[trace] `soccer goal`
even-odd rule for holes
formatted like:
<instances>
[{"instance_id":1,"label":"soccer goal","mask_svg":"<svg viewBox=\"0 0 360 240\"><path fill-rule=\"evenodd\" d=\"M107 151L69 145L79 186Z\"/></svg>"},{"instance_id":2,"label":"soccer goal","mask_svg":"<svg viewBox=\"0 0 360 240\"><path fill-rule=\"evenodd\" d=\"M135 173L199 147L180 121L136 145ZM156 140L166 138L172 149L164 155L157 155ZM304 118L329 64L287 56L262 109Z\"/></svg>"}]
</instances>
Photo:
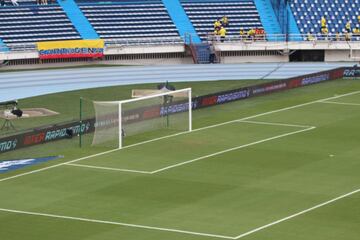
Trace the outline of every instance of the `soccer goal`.
<instances>
[{"instance_id":1,"label":"soccer goal","mask_svg":"<svg viewBox=\"0 0 360 240\"><path fill-rule=\"evenodd\" d=\"M192 130L192 111L191 88L155 94L128 100L118 101L93 101L95 112L95 130L92 143L93 146L100 145L121 148L127 145L151 140L183 132Z\"/></svg>"}]
</instances>

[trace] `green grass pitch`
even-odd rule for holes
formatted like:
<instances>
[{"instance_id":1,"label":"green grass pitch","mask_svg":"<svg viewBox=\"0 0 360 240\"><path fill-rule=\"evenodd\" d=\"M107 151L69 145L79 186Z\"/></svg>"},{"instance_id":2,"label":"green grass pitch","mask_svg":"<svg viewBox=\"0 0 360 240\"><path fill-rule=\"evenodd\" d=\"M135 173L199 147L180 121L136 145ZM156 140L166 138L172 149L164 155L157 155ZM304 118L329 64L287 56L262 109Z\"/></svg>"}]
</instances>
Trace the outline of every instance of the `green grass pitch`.
<instances>
[{"instance_id":1,"label":"green grass pitch","mask_svg":"<svg viewBox=\"0 0 360 240\"><path fill-rule=\"evenodd\" d=\"M0 175L0 240L146 240L208 240L212 239L277 240L336 240L340 239L358 240L360 235L360 82L355 80L337 80L329 82L195 111L193 113L193 123L195 131L115 151L104 153L105 149L91 148L77 149L75 140L67 140L22 150L17 153L5 153L0 157L10 159L17 156L27 156L62 154L64 158L59 160ZM181 84L195 89L216 89L209 83ZM27 104L43 102L46 97L32 98ZM45 103L56 108L55 100Z\"/></svg>"}]
</instances>

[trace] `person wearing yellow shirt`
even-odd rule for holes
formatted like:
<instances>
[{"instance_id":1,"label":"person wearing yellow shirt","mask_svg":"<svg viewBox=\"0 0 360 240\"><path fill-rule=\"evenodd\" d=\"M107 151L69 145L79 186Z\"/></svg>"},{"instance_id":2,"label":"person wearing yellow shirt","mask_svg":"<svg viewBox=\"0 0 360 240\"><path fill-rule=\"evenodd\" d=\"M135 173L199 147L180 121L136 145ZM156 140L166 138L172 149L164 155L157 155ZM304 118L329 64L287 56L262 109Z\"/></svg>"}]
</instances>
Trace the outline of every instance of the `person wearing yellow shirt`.
<instances>
[{"instance_id":1,"label":"person wearing yellow shirt","mask_svg":"<svg viewBox=\"0 0 360 240\"><path fill-rule=\"evenodd\" d=\"M214 30L215 30L219 31L221 26L221 22L218 20L217 19L214 23Z\"/></svg>"},{"instance_id":2,"label":"person wearing yellow shirt","mask_svg":"<svg viewBox=\"0 0 360 240\"><path fill-rule=\"evenodd\" d=\"M220 38L221 42L224 42L226 35L226 29L223 27L221 27L219 31Z\"/></svg>"},{"instance_id":3,"label":"person wearing yellow shirt","mask_svg":"<svg viewBox=\"0 0 360 240\"><path fill-rule=\"evenodd\" d=\"M349 33L351 33L351 22L349 21L348 20L345 26L346 31Z\"/></svg>"},{"instance_id":4,"label":"person wearing yellow shirt","mask_svg":"<svg viewBox=\"0 0 360 240\"><path fill-rule=\"evenodd\" d=\"M255 39L255 30L254 29L250 29L248 32L248 37L253 40Z\"/></svg>"},{"instance_id":5,"label":"person wearing yellow shirt","mask_svg":"<svg viewBox=\"0 0 360 240\"><path fill-rule=\"evenodd\" d=\"M321 28L325 28L326 26L326 19L323 15L321 18Z\"/></svg>"},{"instance_id":6,"label":"person wearing yellow shirt","mask_svg":"<svg viewBox=\"0 0 360 240\"><path fill-rule=\"evenodd\" d=\"M360 14L357 18L359 23L360 23Z\"/></svg>"},{"instance_id":7,"label":"person wearing yellow shirt","mask_svg":"<svg viewBox=\"0 0 360 240\"><path fill-rule=\"evenodd\" d=\"M307 41L314 41L315 39L313 35L309 32L308 34L307 32Z\"/></svg>"},{"instance_id":8,"label":"person wearing yellow shirt","mask_svg":"<svg viewBox=\"0 0 360 240\"><path fill-rule=\"evenodd\" d=\"M240 40L244 40L246 35L246 33L242 27L239 32L240 38Z\"/></svg>"},{"instance_id":9,"label":"person wearing yellow shirt","mask_svg":"<svg viewBox=\"0 0 360 240\"><path fill-rule=\"evenodd\" d=\"M328 34L329 32L327 27L323 28L322 28L321 32L324 37L324 40L328 40Z\"/></svg>"}]
</instances>

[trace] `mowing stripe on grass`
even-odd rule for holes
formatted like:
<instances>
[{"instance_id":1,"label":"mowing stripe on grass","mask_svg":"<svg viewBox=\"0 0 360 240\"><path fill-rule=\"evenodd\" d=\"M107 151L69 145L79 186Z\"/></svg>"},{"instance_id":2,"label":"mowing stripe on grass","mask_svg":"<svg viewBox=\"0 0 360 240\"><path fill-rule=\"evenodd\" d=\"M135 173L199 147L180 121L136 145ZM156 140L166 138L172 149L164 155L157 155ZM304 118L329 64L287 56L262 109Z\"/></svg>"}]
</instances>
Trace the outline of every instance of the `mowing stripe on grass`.
<instances>
[{"instance_id":1,"label":"mowing stripe on grass","mask_svg":"<svg viewBox=\"0 0 360 240\"><path fill-rule=\"evenodd\" d=\"M321 103L332 104L344 105L355 106L360 106L360 104L356 103L348 103L340 102L326 101L321 101Z\"/></svg>"},{"instance_id":2,"label":"mowing stripe on grass","mask_svg":"<svg viewBox=\"0 0 360 240\"><path fill-rule=\"evenodd\" d=\"M234 237L222 235L206 233L196 232L176 229L168 228L156 227L144 225L133 224L120 222L101 220L85 218L60 215L44 213L25 211L16 210L10 209L0 208L0 211L5 212L19 214L46 217L61 219L72 220L86 222L102 224L115 225L127 227L147 229L148 230L153 230L169 232L185 234L202 236L209 237L227 239L234 239Z\"/></svg>"},{"instance_id":3,"label":"mowing stripe on grass","mask_svg":"<svg viewBox=\"0 0 360 240\"><path fill-rule=\"evenodd\" d=\"M192 130L191 132L184 132L163 137L127 146L127 148L151 142L180 135L203 130L220 126L236 122L240 120L240 121L252 119L258 117L275 113L288 110L305 106L310 105L316 103L322 103L320 102L336 99L347 96L355 95L360 93L360 91L354 91L348 93L335 96L317 100L305 103L279 109L243 118L225 122L205 127ZM77 159L62 163L47 167L35 170L20 174L5 178L0 179L0 182L6 181L12 179L43 171L64 165L68 163L72 163L98 156L120 150L118 149L111 150L88 156Z\"/></svg>"},{"instance_id":4,"label":"mowing stripe on grass","mask_svg":"<svg viewBox=\"0 0 360 240\"><path fill-rule=\"evenodd\" d=\"M360 192L360 189L358 189L353 191L335 198L307 209L294 214L289 216L273 222L263 226L257 228L247 232L239 235L235 237L235 239L239 239L257 232L270 227L272 226L286 221L314 210L337 201L355 194Z\"/></svg>"},{"instance_id":5,"label":"mowing stripe on grass","mask_svg":"<svg viewBox=\"0 0 360 240\"><path fill-rule=\"evenodd\" d=\"M220 155L225 153L244 148L258 144L269 141L277 139L288 136L307 131L314 129L316 127L312 127L288 133L287 133L276 136L268 138L254 142L246 144L231 148L221 151L215 153L200 157L187 161L172 165L156 170L150 173L154 174L157 173L187 164L191 163L208 158Z\"/></svg>"}]
</instances>

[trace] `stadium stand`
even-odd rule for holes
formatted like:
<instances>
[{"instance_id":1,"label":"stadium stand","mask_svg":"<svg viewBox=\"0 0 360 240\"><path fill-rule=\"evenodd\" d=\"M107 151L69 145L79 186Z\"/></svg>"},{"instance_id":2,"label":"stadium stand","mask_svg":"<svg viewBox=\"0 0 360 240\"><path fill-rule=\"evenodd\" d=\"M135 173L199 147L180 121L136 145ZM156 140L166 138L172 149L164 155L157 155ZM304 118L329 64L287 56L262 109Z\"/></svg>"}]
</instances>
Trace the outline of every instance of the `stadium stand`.
<instances>
[{"instance_id":1,"label":"stadium stand","mask_svg":"<svg viewBox=\"0 0 360 240\"><path fill-rule=\"evenodd\" d=\"M221 18L225 15L229 18L229 25L227 28L227 36L239 36L240 27L247 31L252 28L258 28L263 29L262 23L261 23L257 9L253 0L242 0L238 1L230 0L180 0L186 12L202 40L206 39L208 34L213 32L213 25L215 20Z\"/></svg>"},{"instance_id":2,"label":"stadium stand","mask_svg":"<svg viewBox=\"0 0 360 240\"><path fill-rule=\"evenodd\" d=\"M320 33L321 25L320 21L322 16L326 17L328 29L330 34L334 35L336 32L343 33L346 25L347 21L352 20L352 27L354 27L358 24L357 15L358 17L360 12L359 5L360 4L359 0L322 0L324 1L316 0L307 0L303 1L297 0L293 0L290 4L291 9L295 18L297 24L302 34L308 34L306 33L316 34Z\"/></svg>"},{"instance_id":3,"label":"stadium stand","mask_svg":"<svg viewBox=\"0 0 360 240\"><path fill-rule=\"evenodd\" d=\"M42 5L38 7L34 1L32 6L6 7L0 8L0 37L6 45L11 46L11 44L24 43L34 43L38 41L67 40L81 39L79 34L75 29L60 6L56 4L46 6ZM28 4L30 1L21 4Z\"/></svg>"},{"instance_id":4,"label":"stadium stand","mask_svg":"<svg viewBox=\"0 0 360 240\"><path fill-rule=\"evenodd\" d=\"M172 39L176 38L180 41L182 41L177 30L161 0L142 0L114 1L111 3L107 3L94 1L88 2L80 0L78 3L79 7L102 39L129 39L129 42L131 39L154 40L172 38Z\"/></svg>"}]
</instances>

